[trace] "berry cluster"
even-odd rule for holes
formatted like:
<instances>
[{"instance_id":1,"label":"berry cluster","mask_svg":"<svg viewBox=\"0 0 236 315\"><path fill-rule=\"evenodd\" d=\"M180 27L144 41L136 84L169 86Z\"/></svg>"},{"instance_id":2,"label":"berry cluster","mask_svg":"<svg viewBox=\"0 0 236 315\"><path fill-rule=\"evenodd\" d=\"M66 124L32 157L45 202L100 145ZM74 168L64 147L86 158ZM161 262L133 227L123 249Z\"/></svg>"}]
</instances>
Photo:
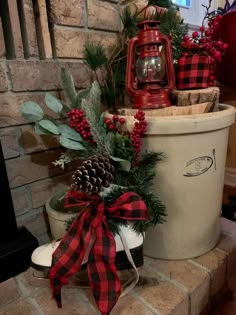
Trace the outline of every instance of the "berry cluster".
<instances>
[{"instance_id":1,"label":"berry cluster","mask_svg":"<svg viewBox=\"0 0 236 315\"><path fill-rule=\"evenodd\" d=\"M147 121L145 119L145 114L143 111L139 110L135 115L134 117L137 121L136 123L135 121L134 127L132 131L130 136L134 150L135 150L135 156L133 161L132 166L134 166L137 164L140 151L141 151L142 145L141 137L143 133L145 133L147 125Z\"/></svg>"},{"instance_id":2,"label":"berry cluster","mask_svg":"<svg viewBox=\"0 0 236 315\"><path fill-rule=\"evenodd\" d=\"M69 126L75 129L81 136L84 140L91 143L95 143L90 130L90 127L87 121L83 110L81 109L71 109L67 114L69 118Z\"/></svg>"},{"instance_id":3,"label":"berry cluster","mask_svg":"<svg viewBox=\"0 0 236 315\"><path fill-rule=\"evenodd\" d=\"M117 116L119 115L113 115L112 119L108 118L104 118L104 122L107 127L109 131L117 131L119 126L119 125L123 125L125 123L125 119L122 117Z\"/></svg>"},{"instance_id":4,"label":"berry cluster","mask_svg":"<svg viewBox=\"0 0 236 315\"><path fill-rule=\"evenodd\" d=\"M228 45L220 40L218 34L219 26L222 19L222 15L218 15L211 18L208 23L208 29L204 26L200 26L199 32L196 31L192 33L192 36L185 35L181 44L187 51L185 54L186 56L190 52L200 52L207 53L210 57L210 69L209 86L213 86L216 78L215 76L216 70L216 65L222 60L222 56L225 51L228 47Z\"/></svg>"},{"instance_id":5,"label":"berry cluster","mask_svg":"<svg viewBox=\"0 0 236 315\"><path fill-rule=\"evenodd\" d=\"M145 114L143 111L139 110L134 116L134 117L137 121L135 122L134 127L131 133L127 132L126 128L122 131L121 126L126 122L124 117L120 117L117 115L113 115L112 118L106 118L105 117L104 122L108 130L114 132L118 132L129 138L131 141L132 146L134 150L134 157L132 162L132 166L134 166L137 164L140 151L141 151L142 145L141 137L144 132L146 131L147 123L145 119Z\"/></svg>"}]
</instances>

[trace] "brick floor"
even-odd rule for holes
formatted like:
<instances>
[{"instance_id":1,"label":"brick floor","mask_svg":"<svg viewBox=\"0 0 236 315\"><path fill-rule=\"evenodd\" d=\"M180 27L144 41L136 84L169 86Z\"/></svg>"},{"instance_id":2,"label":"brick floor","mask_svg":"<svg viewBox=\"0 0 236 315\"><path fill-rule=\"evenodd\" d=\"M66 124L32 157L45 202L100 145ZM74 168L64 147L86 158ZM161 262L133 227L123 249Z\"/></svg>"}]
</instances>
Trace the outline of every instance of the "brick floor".
<instances>
[{"instance_id":1,"label":"brick floor","mask_svg":"<svg viewBox=\"0 0 236 315\"><path fill-rule=\"evenodd\" d=\"M222 228L223 234L216 248L203 256L193 259L181 261L168 261L149 258L145 256L145 263L144 267L140 269L140 275L146 279L152 279L152 282L145 282L138 286L129 294L121 298L110 314L113 315L149 315L153 314L160 315L236 315L236 299L232 297L232 291L236 291L236 223L230 222L226 219L222 219ZM81 289L72 281L62 289L63 309L57 309L55 303L51 298L51 293L48 280L33 278L33 270L30 268L25 272L0 284L0 315L7 315L89 315L98 314L90 289Z\"/></svg>"}]
</instances>

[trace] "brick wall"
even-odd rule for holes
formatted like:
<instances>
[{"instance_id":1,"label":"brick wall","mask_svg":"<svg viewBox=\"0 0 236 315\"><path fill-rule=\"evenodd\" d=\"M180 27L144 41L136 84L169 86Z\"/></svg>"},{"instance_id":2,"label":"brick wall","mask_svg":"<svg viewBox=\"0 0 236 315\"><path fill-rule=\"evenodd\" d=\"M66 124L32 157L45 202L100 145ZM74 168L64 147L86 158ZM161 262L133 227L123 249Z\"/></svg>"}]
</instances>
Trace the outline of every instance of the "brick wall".
<instances>
[{"instance_id":1,"label":"brick wall","mask_svg":"<svg viewBox=\"0 0 236 315\"><path fill-rule=\"evenodd\" d=\"M24 0L20 1L14 0L1 0L0 9L2 13L0 21L0 138L2 142L13 200L18 224L26 226L34 235L40 239L45 236L48 228L44 208L45 201L52 192L65 186L68 181L68 174L53 166L51 162L59 156L60 150L57 139L45 136L41 138L35 134L32 127L20 116L19 107L24 102L30 100L43 104L45 91L49 91L58 96L60 88L60 69L63 65L70 70L74 77L77 89L89 87L89 70L83 62L83 48L86 40L100 41L109 49L110 45L116 41L116 32L121 27L119 16L120 4L118 0L107 1L97 0Z\"/></svg>"}]
</instances>

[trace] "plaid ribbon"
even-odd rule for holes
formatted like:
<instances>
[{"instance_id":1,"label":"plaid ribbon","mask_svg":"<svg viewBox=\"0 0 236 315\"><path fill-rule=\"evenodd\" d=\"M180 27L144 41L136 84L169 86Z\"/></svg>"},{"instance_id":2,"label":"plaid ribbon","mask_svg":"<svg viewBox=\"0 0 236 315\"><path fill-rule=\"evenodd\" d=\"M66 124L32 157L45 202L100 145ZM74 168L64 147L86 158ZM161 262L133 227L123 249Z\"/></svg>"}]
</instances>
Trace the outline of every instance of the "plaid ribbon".
<instances>
[{"instance_id":1,"label":"plaid ribbon","mask_svg":"<svg viewBox=\"0 0 236 315\"><path fill-rule=\"evenodd\" d=\"M195 54L193 55L181 56L178 61L177 85L177 87L179 90L199 88L206 88L208 87L210 72L210 59L208 55L205 55Z\"/></svg>"},{"instance_id":2,"label":"plaid ribbon","mask_svg":"<svg viewBox=\"0 0 236 315\"><path fill-rule=\"evenodd\" d=\"M146 205L139 195L133 192L126 192L116 199L114 203L109 206L105 207L104 203L99 195L93 195L89 196L75 191L70 191L67 196L66 207L77 206L86 206L74 221L66 234L53 254L52 267L50 271L50 279L53 290L53 297L56 299L58 307L62 307L61 300L61 287L66 284L70 277L77 272L80 268L85 256L88 256L87 268L90 286L93 292L94 297L98 307L102 315L108 315L120 296L121 288L121 284L117 274L115 263L116 251L115 238L108 228L106 220L106 214L110 215L116 218L121 218L127 220L147 220L147 209ZM90 246L94 239L93 247ZM73 200L73 204L69 203Z\"/></svg>"}]
</instances>

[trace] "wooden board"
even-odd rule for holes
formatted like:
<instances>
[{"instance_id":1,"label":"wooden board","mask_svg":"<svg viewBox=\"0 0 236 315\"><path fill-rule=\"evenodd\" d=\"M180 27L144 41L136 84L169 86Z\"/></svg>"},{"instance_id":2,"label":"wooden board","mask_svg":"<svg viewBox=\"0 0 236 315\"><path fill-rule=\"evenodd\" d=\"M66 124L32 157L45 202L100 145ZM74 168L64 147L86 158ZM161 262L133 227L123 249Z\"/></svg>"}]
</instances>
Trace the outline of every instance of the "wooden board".
<instances>
[{"instance_id":1,"label":"wooden board","mask_svg":"<svg viewBox=\"0 0 236 315\"><path fill-rule=\"evenodd\" d=\"M45 59L52 58L52 48L50 34L48 24L48 19L46 5L46 0L36 0L35 3L36 22L36 27L38 36L38 40L40 55L41 58Z\"/></svg>"},{"instance_id":2,"label":"wooden board","mask_svg":"<svg viewBox=\"0 0 236 315\"><path fill-rule=\"evenodd\" d=\"M19 5L18 7L21 20L22 34L22 38L25 52L25 56L26 58L33 57L39 57L37 38L35 20L33 5L32 0L22 0Z\"/></svg>"},{"instance_id":3,"label":"wooden board","mask_svg":"<svg viewBox=\"0 0 236 315\"><path fill-rule=\"evenodd\" d=\"M196 104L197 105L184 106L178 107L180 106L172 106L164 108L158 109L156 109L144 110L146 116L148 117L150 116L155 117L172 116L187 115L191 115L207 113L209 112L213 105L213 103L211 102L206 102L208 103ZM134 116L137 111L137 109L126 108L122 108L118 110L118 115Z\"/></svg>"},{"instance_id":4,"label":"wooden board","mask_svg":"<svg viewBox=\"0 0 236 315\"><path fill-rule=\"evenodd\" d=\"M20 21L18 11L17 1L15 0L6 0L4 1L0 0L0 7L2 23L3 30L5 37L5 45L7 57L10 59L21 58L25 57L24 56L23 46L21 32Z\"/></svg>"},{"instance_id":5,"label":"wooden board","mask_svg":"<svg viewBox=\"0 0 236 315\"><path fill-rule=\"evenodd\" d=\"M6 52L5 49L5 44L4 40L3 31L1 17L0 18L0 58L5 57Z\"/></svg>"},{"instance_id":6,"label":"wooden board","mask_svg":"<svg viewBox=\"0 0 236 315\"><path fill-rule=\"evenodd\" d=\"M214 111L218 110L219 100L220 91L218 87L211 87L211 88L192 90L174 90L173 93L173 101L175 105L180 106L186 106L203 103L208 102L213 102L214 104Z\"/></svg>"}]
</instances>

